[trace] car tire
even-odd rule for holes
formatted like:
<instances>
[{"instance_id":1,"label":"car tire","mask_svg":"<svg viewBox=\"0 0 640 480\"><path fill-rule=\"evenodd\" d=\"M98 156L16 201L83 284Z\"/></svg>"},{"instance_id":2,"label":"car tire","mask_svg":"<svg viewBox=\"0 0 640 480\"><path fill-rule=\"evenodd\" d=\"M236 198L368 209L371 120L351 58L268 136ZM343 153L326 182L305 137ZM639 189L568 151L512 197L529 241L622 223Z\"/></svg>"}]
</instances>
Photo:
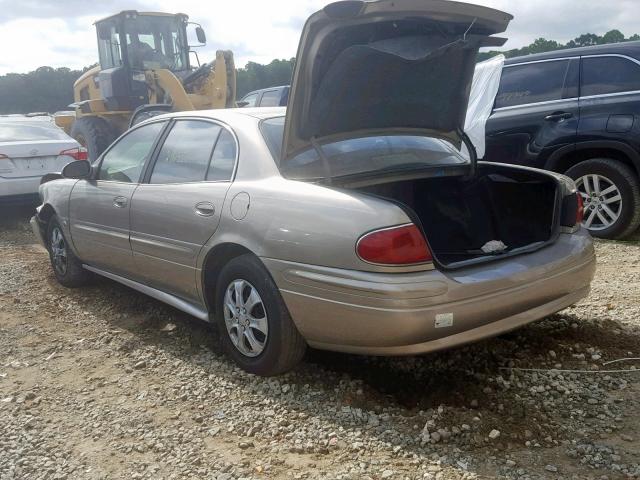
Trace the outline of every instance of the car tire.
<instances>
[{"instance_id":1,"label":"car tire","mask_svg":"<svg viewBox=\"0 0 640 480\"><path fill-rule=\"evenodd\" d=\"M566 175L574 179L580 191L585 192L584 186L585 180L593 185L593 181L587 179L597 176L605 182L609 182L616 187L621 198L620 203L610 204L618 215L616 220L608 224L599 220L597 224L593 223L594 227L590 228L587 223L592 211L602 205L595 200L590 204L588 198L585 202L585 222L583 223L593 236L608 239L621 239L627 237L637 230L640 223L640 183L636 174L630 167L623 163L612 159L604 158L594 158L580 163L567 170ZM610 200L615 191L607 195ZM600 191L606 191L605 187ZM590 187L593 193L594 188Z\"/></svg>"},{"instance_id":2,"label":"car tire","mask_svg":"<svg viewBox=\"0 0 640 480\"><path fill-rule=\"evenodd\" d=\"M278 289L265 266L253 254L245 254L230 260L221 270L218 278L215 299L215 318L225 352L243 369L250 373L263 376L271 376L283 373L295 367L303 358L307 344L295 326ZM224 304L226 300L230 301L234 311ZM237 291L240 291L242 300L238 301Z\"/></svg>"},{"instance_id":3,"label":"car tire","mask_svg":"<svg viewBox=\"0 0 640 480\"><path fill-rule=\"evenodd\" d=\"M92 162L97 159L112 142L116 136L107 121L98 117L83 117L74 121L71 131L71 136L83 146L87 149L89 160Z\"/></svg>"},{"instance_id":4,"label":"car tire","mask_svg":"<svg viewBox=\"0 0 640 480\"><path fill-rule=\"evenodd\" d=\"M50 220L47 227L46 241L53 272L58 282L62 285L69 288L75 288L85 285L91 278L90 273L83 268L82 264L72 251L63 232L63 230L55 214Z\"/></svg>"}]
</instances>

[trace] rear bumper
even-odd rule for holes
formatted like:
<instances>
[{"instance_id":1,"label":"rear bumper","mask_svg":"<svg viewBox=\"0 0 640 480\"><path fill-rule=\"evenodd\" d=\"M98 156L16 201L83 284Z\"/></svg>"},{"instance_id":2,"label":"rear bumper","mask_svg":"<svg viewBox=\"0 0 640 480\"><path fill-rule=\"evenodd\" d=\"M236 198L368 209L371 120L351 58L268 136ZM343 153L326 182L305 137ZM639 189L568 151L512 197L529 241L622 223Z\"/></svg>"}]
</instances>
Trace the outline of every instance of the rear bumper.
<instances>
[{"instance_id":1,"label":"rear bumper","mask_svg":"<svg viewBox=\"0 0 640 480\"><path fill-rule=\"evenodd\" d=\"M447 273L436 270L416 273L388 274L351 271L291 263L270 259L263 259L279 287L296 326L312 347L355 353L382 355L403 355L424 353L476 341L511 330L564 309L587 295L595 270L595 258L591 237L582 230L575 234L562 234L556 243L536 252Z\"/></svg>"}]
</instances>

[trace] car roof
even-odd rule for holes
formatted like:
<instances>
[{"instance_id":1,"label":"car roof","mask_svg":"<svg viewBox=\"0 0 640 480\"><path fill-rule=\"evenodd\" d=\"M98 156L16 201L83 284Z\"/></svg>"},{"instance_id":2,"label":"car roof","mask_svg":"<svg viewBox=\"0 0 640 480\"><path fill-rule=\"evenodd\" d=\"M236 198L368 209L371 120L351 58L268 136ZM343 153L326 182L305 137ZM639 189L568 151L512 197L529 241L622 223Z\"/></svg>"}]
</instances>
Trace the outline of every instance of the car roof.
<instances>
[{"instance_id":1,"label":"car roof","mask_svg":"<svg viewBox=\"0 0 640 480\"><path fill-rule=\"evenodd\" d=\"M197 117L214 119L222 121L230 121L241 116L247 116L259 119L263 119L281 116L285 116L286 107L245 107L243 108L217 109L207 110L190 111L174 112L155 117L153 119L162 118Z\"/></svg>"},{"instance_id":2,"label":"car roof","mask_svg":"<svg viewBox=\"0 0 640 480\"><path fill-rule=\"evenodd\" d=\"M554 51L509 58L505 61L505 65L551 59L571 57L583 55L616 54L626 55L640 60L640 41L632 41L630 42L625 42L591 46L556 50Z\"/></svg>"}]
</instances>

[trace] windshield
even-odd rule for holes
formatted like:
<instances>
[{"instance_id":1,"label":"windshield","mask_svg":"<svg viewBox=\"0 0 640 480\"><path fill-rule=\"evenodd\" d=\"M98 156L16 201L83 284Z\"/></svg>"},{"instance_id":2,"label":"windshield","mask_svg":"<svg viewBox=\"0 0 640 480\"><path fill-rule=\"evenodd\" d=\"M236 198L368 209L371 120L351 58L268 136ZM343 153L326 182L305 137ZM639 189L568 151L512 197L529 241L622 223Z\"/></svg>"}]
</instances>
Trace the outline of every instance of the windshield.
<instances>
[{"instance_id":1,"label":"windshield","mask_svg":"<svg viewBox=\"0 0 640 480\"><path fill-rule=\"evenodd\" d=\"M39 140L72 140L60 129L53 126L17 122L0 123L0 142L38 141Z\"/></svg>"},{"instance_id":2,"label":"windshield","mask_svg":"<svg viewBox=\"0 0 640 480\"><path fill-rule=\"evenodd\" d=\"M352 138L318 145L325 159L320 158L315 148L306 150L287 161L286 171L281 171L287 178L298 179L315 179L346 176L364 173L381 173L439 167L466 165L470 163L468 156L456 149L446 141L430 137L413 135L376 135L357 138ZM284 128L284 116L263 120L261 128L265 141L277 163L280 161Z\"/></svg>"},{"instance_id":3,"label":"windshield","mask_svg":"<svg viewBox=\"0 0 640 480\"><path fill-rule=\"evenodd\" d=\"M137 17L125 19L125 29L128 55L131 66L135 69L156 69L163 68L175 71L186 70L188 66L188 50L182 22L179 17L170 16L138 15Z\"/></svg>"}]
</instances>

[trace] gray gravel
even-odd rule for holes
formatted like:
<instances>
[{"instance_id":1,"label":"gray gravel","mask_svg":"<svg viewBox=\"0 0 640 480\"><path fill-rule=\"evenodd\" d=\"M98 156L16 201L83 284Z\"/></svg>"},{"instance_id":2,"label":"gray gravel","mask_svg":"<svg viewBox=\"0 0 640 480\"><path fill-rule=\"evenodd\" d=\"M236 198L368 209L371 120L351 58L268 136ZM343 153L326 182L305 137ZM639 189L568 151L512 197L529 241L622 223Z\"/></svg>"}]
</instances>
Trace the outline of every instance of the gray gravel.
<instances>
[{"instance_id":1,"label":"gray gravel","mask_svg":"<svg viewBox=\"0 0 640 480\"><path fill-rule=\"evenodd\" d=\"M373 358L312 351L301 367L285 376L267 379L244 374L220 353L216 334L205 324L106 279L74 291L58 286L50 273L45 252L34 244L23 221L4 226L0 238L0 479L260 479L264 478L389 479L593 479L640 478L640 373L602 374L597 370L640 368L640 362L621 362L606 366L604 362L623 357L640 357L640 248L637 243L599 242L599 268L592 295L579 305L513 333L464 348L417 358ZM561 370L587 370L595 373L570 373ZM540 372L519 370L529 368L544 369Z\"/></svg>"}]
</instances>

